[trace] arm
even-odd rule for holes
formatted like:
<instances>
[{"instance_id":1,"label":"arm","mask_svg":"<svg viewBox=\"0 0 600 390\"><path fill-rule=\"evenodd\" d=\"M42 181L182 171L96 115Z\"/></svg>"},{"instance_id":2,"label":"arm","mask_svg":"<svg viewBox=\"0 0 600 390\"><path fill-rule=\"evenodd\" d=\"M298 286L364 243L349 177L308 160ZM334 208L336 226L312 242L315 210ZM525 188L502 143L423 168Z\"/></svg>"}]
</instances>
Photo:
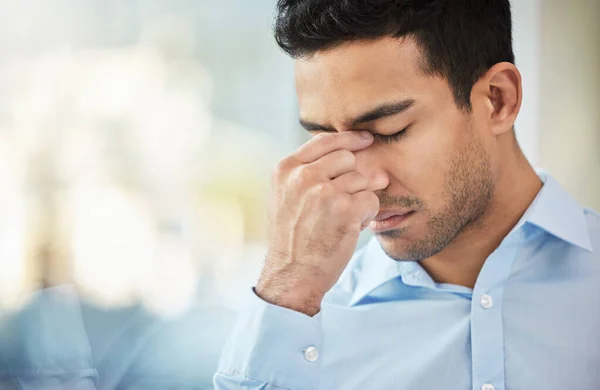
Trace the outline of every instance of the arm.
<instances>
[{"instance_id":1,"label":"arm","mask_svg":"<svg viewBox=\"0 0 600 390\"><path fill-rule=\"evenodd\" d=\"M215 385L218 390L247 389L274 389L281 388L293 390L318 389L321 360L317 355L322 352L323 334L318 318L323 297L334 285L347 265L356 247L359 234L379 212L379 201L367 177L357 171L357 161L354 153L370 146L374 139L369 133L345 132L337 134L320 134L278 163L273 173L268 215L269 234L268 251L260 278L254 291L223 354L220 367L215 377Z\"/></svg>"},{"instance_id":2,"label":"arm","mask_svg":"<svg viewBox=\"0 0 600 390\"><path fill-rule=\"evenodd\" d=\"M39 390L63 388L73 390L96 390L97 373L93 366L88 342L81 317L78 298L73 288L62 286L36 292L26 306L21 311L10 313L6 312L0 313L0 388L10 390Z\"/></svg>"},{"instance_id":3,"label":"arm","mask_svg":"<svg viewBox=\"0 0 600 390\"><path fill-rule=\"evenodd\" d=\"M216 390L250 389L273 389L302 390L318 388L318 384L321 361L321 357L304 353L310 346L321 352L323 345L323 334L320 322L320 314L313 317L292 310L267 303L258 297L253 291L249 291L245 307L222 354L218 370L214 378L214 385Z\"/></svg>"}]
</instances>

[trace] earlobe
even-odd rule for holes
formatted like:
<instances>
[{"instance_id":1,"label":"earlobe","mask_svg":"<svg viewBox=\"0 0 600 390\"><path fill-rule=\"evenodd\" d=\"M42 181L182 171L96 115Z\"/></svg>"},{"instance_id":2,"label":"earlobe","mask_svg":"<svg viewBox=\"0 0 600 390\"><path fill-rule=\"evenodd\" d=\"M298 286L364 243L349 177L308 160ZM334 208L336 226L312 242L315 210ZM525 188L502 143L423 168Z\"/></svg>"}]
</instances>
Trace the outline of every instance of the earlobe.
<instances>
[{"instance_id":1,"label":"earlobe","mask_svg":"<svg viewBox=\"0 0 600 390\"><path fill-rule=\"evenodd\" d=\"M508 63L499 63L490 69L484 77L489 87L488 97L493 110L490 117L492 130L495 136L510 131L513 127L514 123L519 112L522 100L522 92L521 77L520 73L514 64Z\"/></svg>"}]
</instances>

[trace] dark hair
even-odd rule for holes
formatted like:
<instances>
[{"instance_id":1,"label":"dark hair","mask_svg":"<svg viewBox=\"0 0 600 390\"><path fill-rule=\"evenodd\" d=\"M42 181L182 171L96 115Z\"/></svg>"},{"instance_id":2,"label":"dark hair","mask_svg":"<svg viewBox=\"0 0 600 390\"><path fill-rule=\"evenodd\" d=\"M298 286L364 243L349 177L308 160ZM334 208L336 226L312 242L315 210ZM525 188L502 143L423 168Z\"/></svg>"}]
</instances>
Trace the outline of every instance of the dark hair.
<instances>
[{"instance_id":1,"label":"dark hair","mask_svg":"<svg viewBox=\"0 0 600 390\"><path fill-rule=\"evenodd\" d=\"M467 110L471 109L470 94L474 83L495 64L501 62L515 62L512 46L512 30L511 12L509 0L278 0L274 28L275 38L280 47L294 58L306 57L349 41L378 38L388 36L399 38L404 37L414 37L423 51L422 69L427 74L445 77L452 88L457 105Z\"/></svg>"}]
</instances>

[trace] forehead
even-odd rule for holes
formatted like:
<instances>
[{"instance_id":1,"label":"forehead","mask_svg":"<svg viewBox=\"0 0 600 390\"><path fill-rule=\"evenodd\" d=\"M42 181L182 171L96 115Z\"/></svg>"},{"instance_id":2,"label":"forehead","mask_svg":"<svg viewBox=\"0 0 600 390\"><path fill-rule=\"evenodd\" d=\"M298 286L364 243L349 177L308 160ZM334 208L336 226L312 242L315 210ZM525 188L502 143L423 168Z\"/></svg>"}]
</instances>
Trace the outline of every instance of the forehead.
<instances>
[{"instance_id":1,"label":"forehead","mask_svg":"<svg viewBox=\"0 0 600 390\"><path fill-rule=\"evenodd\" d=\"M373 105L390 101L409 98L419 101L438 92L434 92L435 88L439 88L434 77L425 74L421 67L423 60L422 51L413 39L398 39L385 37L376 40L351 42L322 52L318 52L309 58L295 60L295 77L301 117L317 120L339 116L350 117Z\"/></svg>"}]
</instances>

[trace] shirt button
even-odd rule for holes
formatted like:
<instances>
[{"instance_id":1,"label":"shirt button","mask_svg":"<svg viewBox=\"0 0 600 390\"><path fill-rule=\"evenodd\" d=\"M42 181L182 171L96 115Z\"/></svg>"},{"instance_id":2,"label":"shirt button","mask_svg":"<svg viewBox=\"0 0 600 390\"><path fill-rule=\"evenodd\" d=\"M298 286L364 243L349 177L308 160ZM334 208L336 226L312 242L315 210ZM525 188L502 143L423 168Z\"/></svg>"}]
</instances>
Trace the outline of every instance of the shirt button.
<instances>
[{"instance_id":1,"label":"shirt button","mask_svg":"<svg viewBox=\"0 0 600 390\"><path fill-rule=\"evenodd\" d=\"M483 308L488 309L492 307L493 305L493 300L491 296L487 294L485 294L481 296L481 298L480 302ZM488 390L494 390L492 389L485 389Z\"/></svg>"},{"instance_id":2,"label":"shirt button","mask_svg":"<svg viewBox=\"0 0 600 390\"><path fill-rule=\"evenodd\" d=\"M310 347L308 347L304 352L304 356L307 361L312 362L316 361L318 359L319 355L319 353L316 347L312 346Z\"/></svg>"},{"instance_id":3,"label":"shirt button","mask_svg":"<svg viewBox=\"0 0 600 390\"><path fill-rule=\"evenodd\" d=\"M495 390L495 386L494 386L491 384L484 384L481 388L481 390Z\"/></svg>"}]
</instances>

